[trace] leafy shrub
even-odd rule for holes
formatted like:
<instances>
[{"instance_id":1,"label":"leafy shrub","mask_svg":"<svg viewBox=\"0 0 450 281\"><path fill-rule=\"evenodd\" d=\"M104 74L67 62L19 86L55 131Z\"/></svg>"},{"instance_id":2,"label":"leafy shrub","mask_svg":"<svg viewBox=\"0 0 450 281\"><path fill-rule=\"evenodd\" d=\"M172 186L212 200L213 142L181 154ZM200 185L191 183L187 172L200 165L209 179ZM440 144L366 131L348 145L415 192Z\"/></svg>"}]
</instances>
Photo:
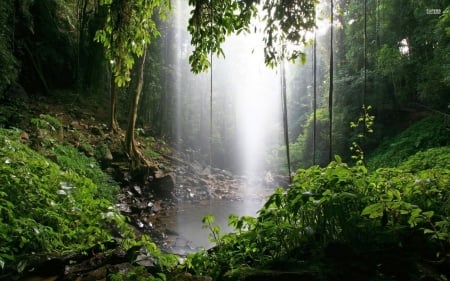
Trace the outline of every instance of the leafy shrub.
<instances>
[{"instance_id":1,"label":"leafy shrub","mask_svg":"<svg viewBox=\"0 0 450 281\"><path fill-rule=\"evenodd\" d=\"M98 188L91 179L80 175L73 170L63 170L59 166L20 142L18 135L5 130L0 130L0 249L0 265L11 265L23 264L23 260L26 256L62 253L68 251L82 251L112 239L109 229L114 224L125 233L125 220L113 207L109 201L100 197Z\"/></svg>"},{"instance_id":2,"label":"leafy shrub","mask_svg":"<svg viewBox=\"0 0 450 281\"><path fill-rule=\"evenodd\" d=\"M400 164L399 168L405 170L412 172L416 172L424 170L441 168L442 169L450 169L450 146L446 146L448 147L432 148L425 151L421 151L411 156L405 161Z\"/></svg>"},{"instance_id":3,"label":"leafy shrub","mask_svg":"<svg viewBox=\"0 0 450 281\"><path fill-rule=\"evenodd\" d=\"M66 145L55 142L52 138L55 132L61 134L63 126L59 119L50 115L42 114L37 118L32 118L31 123L35 125L37 129L45 130L50 132L50 136L43 136L40 141L45 149L44 153L50 153L55 155L56 162L62 170L74 172L81 176L91 179L98 189L96 196L105 198L111 201L115 200L114 196L115 196L119 188L117 184L106 174L100 168L95 158L89 157L83 152L92 150L92 155L94 155L94 150L87 141L84 135L75 130L73 132L80 141L80 150L69 144Z\"/></svg>"},{"instance_id":4,"label":"leafy shrub","mask_svg":"<svg viewBox=\"0 0 450 281\"><path fill-rule=\"evenodd\" d=\"M419 151L423 151L430 148L445 146L450 146L450 135L448 132L448 118L441 115L432 115L411 126L400 134L392 139L385 140L376 150L372 152L368 158L367 165L369 169L375 169L381 167L397 167L402 162Z\"/></svg>"},{"instance_id":5,"label":"leafy shrub","mask_svg":"<svg viewBox=\"0 0 450 281\"><path fill-rule=\"evenodd\" d=\"M119 188L118 184L111 179L110 176L104 173L99 166L98 162L93 157L88 157L73 146L63 145L58 145L58 144L53 147L51 151L55 154L58 164L62 170L74 172L83 177L86 177L92 180L97 187L97 191L95 195L96 198L101 197L106 198L111 201L114 201Z\"/></svg>"},{"instance_id":6,"label":"leafy shrub","mask_svg":"<svg viewBox=\"0 0 450 281\"><path fill-rule=\"evenodd\" d=\"M359 268L367 268L365 279L358 280L368 280L376 275L386 278L392 274L401 274L388 272L388 268L378 266L386 263L386 252L394 251L395 259L403 261L410 267L415 263L411 257L426 257L430 259L448 254L450 222L450 189L450 169L435 169L419 171L413 173L398 169L380 169L371 173L363 165L349 166L337 158L325 168L315 166L297 171L292 185L288 190L278 189L267 201L256 218L230 216L229 223L235 228L235 232L221 236L210 217L204 218L204 223L211 231L213 240L218 246L210 250L194 254L188 257L185 267L198 274L206 274L218 279L243 266L270 268L281 265L286 266L290 264L297 270L328 262L327 258L330 254L330 245L344 245L355 257L344 266L352 268L350 263L357 263ZM325 274L327 266L322 266L320 270ZM406 274L416 274L411 268Z\"/></svg>"},{"instance_id":7,"label":"leafy shrub","mask_svg":"<svg viewBox=\"0 0 450 281\"><path fill-rule=\"evenodd\" d=\"M63 129L61 121L57 118L47 114L40 114L39 118L31 118L31 122L35 127L36 132L38 137L38 141L37 145L43 147L43 148L52 147L57 141L62 142L63 140Z\"/></svg>"}]
</instances>

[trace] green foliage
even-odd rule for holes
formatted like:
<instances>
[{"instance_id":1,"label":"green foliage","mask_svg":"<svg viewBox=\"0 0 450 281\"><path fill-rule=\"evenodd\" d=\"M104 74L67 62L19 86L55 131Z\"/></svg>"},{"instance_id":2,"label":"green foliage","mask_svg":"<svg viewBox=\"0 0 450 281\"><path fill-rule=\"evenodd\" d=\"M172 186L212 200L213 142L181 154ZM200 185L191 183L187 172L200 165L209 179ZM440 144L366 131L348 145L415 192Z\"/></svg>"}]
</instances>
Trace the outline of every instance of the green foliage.
<instances>
[{"instance_id":1,"label":"green foliage","mask_svg":"<svg viewBox=\"0 0 450 281\"><path fill-rule=\"evenodd\" d=\"M383 141L378 148L369 155L367 164L369 169L375 169L379 167L395 167L408 158L416 153L416 152L425 150L429 148L445 146L450 145L450 134L448 134L448 120L445 116L439 115L432 115L411 126L401 133L393 138Z\"/></svg>"},{"instance_id":2,"label":"green foliage","mask_svg":"<svg viewBox=\"0 0 450 281\"><path fill-rule=\"evenodd\" d=\"M417 170L413 173L398 169L381 169L370 173L363 165L349 166L336 157L336 161L323 168L315 166L297 171L292 186L287 190L279 188L267 201L256 218L231 216L228 223L236 229L234 233L221 235L211 216L205 217L204 222L211 232L213 240L218 244L215 248L188 256L185 268L197 274L211 276L216 280L223 280L241 267L275 268L281 264L300 270L308 268L313 264L327 263L327 246L337 242L346 244L362 256L370 256L370 260L350 262L365 262L365 267L370 268L367 273L366 280L387 274L378 265L385 262L381 253L386 250L396 249L400 252L407 252L409 256L418 256L431 258L446 255L450 244L449 236L450 192L448 188L450 181L450 169ZM323 265L321 270L324 275L327 267ZM419 246L413 241L421 241Z\"/></svg>"},{"instance_id":3,"label":"green foliage","mask_svg":"<svg viewBox=\"0 0 450 281\"><path fill-rule=\"evenodd\" d=\"M99 166L97 161L93 157L88 157L72 146L56 144L50 151L54 154L57 160L57 163L63 171L73 172L83 177L89 178L97 187L96 193L94 195L95 198L105 198L113 202L119 189L118 184L111 179L110 176L104 173Z\"/></svg>"},{"instance_id":4,"label":"green foliage","mask_svg":"<svg viewBox=\"0 0 450 281\"><path fill-rule=\"evenodd\" d=\"M322 166L326 166L328 162L328 157L327 150L329 146L328 141L328 111L323 108L319 108L316 113L316 142L315 147L316 151L314 152L312 148L313 146L314 122L314 117L313 112L309 115L303 129L303 133L299 135L295 143L291 145L291 162L295 168L304 168L309 167L315 164ZM316 163L311 163L314 157L313 153L315 153Z\"/></svg>"},{"instance_id":5,"label":"green foliage","mask_svg":"<svg viewBox=\"0 0 450 281\"><path fill-rule=\"evenodd\" d=\"M166 154L170 154L170 149L166 142L164 140L155 138L153 137L146 137L145 140L146 145L144 150L145 154L152 158L152 159L156 160L160 159L161 155L161 153Z\"/></svg>"},{"instance_id":6,"label":"green foliage","mask_svg":"<svg viewBox=\"0 0 450 281\"><path fill-rule=\"evenodd\" d=\"M62 129L62 125L61 121L57 118L53 116L46 114L42 114L37 118L32 118L31 123L35 125L38 129L47 129L52 131L56 131Z\"/></svg>"},{"instance_id":7,"label":"green foliage","mask_svg":"<svg viewBox=\"0 0 450 281\"><path fill-rule=\"evenodd\" d=\"M194 6L189 21L188 29L192 37L191 44L195 47L189 59L194 74L205 71L210 67L209 54L224 55L221 45L225 40L227 36L235 33L248 32L253 28L259 31L257 27L251 26L251 19L258 15L266 25L263 30L265 47L264 51L266 64L273 67L283 60L295 60L300 59L303 64L306 58L303 48L307 41L306 36L307 32L313 29L315 22L314 0L302 1L295 0L291 1L275 1L271 0L259 1L240 1L232 0L218 1L190 0L190 5ZM262 3L262 9L256 8Z\"/></svg>"},{"instance_id":8,"label":"green foliage","mask_svg":"<svg viewBox=\"0 0 450 281\"><path fill-rule=\"evenodd\" d=\"M121 1L103 0L100 5L107 7L108 15L104 27L96 32L95 41L101 43L105 49L107 59L111 66L115 84L119 87L123 87L129 84L131 80L131 73L135 60L135 56L141 57L144 53L147 46L155 37L159 36L155 21L153 20L154 12L159 9L159 13L160 17L164 18L169 5L168 1L163 0L155 1L147 1L143 0L135 1Z\"/></svg>"},{"instance_id":9,"label":"green foliage","mask_svg":"<svg viewBox=\"0 0 450 281\"><path fill-rule=\"evenodd\" d=\"M450 209L448 203L450 196L450 192L447 187L450 181L450 169L437 169L422 170L415 173L408 173L402 170L396 169L380 169L372 175L370 179L374 186L376 192L371 194L371 201L375 203L369 205L363 210L362 215L367 215L372 219L381 219L382 225L388 225L393 233L405 233L405 228L409 227L422 230L430 239L429 243L439 247L434 254L439 256L445 250L444 245L448 245L450 241L449 236L449 221ZM435 244L433 240L442 240L446 243L442 244Z\"/></svg>"},{"instance_id":10,"label":"green foliage","mask_svg":"<svg viewBox=\"0 0 450 281\"><path fill-rule=\"evenodd\" d=\"M127 228L124 217L112 207L112 203L100 196L98 186L90 179L70 169L64 170L48 159L19 142L19 135L3 130L0 133L0 183L0 242L0 262L6 264L6 268L16 268L20 264L26 264L28 259L49 254L59 254L69 251L83 251L112 239L109 229L113 226L123 233L125 242L133 235Z\"/></svg>"},{"instance_id":11,"label":"green foliage","mask_svg":"<svg viewBox=\"0 0 450 281\"><path fill-rule=\"evenodd\" d=\"M92 146L89 144L84 135L75 130L73 132L80 141L80 145L78 149L71 145L62 144L62 137L59 136L60 143L55 142L51 135L61 135L63 129L62 122L56 117L46 114L42 114L37 118L32 118L31 123L35 125L38 130L42 130L50 132L51 136L43 136L40 140L45 152L42 154L54 155L55 162L58 164L60 169L68 172L75 173L80 176L88 178L97 186L97 191L94 196L97 198L104 198L114 203L116 193L118 192L119 188L118 184L111 179L109 175L104 174L95 158L86 156L84 152L93 150ZM100 156L103 157L104 153ZM99 150L102 150L100 146Z\"/></svg>"},{"instance_id":12,"label":"green foliage","mask_svg":"<svg viewBox=\"0 0 450 281\"><path fill-rule=\"evenodd\" d=\"M433 169L450 169L450 146L445 147L433 148L423 151L421 151L411 156L406 160L399 165L399 168L411 172L416 172L424 170Z\"/></svg>"},{"instance_id":13,"label":"green foliage","mask_svg":"<svg viewBox=\"0 0 450 281\"><path fill-rule=\"evenodd\" d=\"M116 273L109 274L109 280L124 281L166 281L167 279L165 273L174 268L178 263L178 257L174 255L170 254L165 254L160 251L155 243L151 242L150 238L146 235L142 235L139 240L133 240L130 246L139 246L144 247L146 251L148 256L152 258L155 264L155 268L153 268L151 274L146 267L142 266L135 266L131 268L125 272L120 271Z\"/></svg>"},{"instance_id":14,"label":"green foliage","mask_svg":"<svg viewBox=\"0 0 450 281\"><path fill-rule=\"evenodd\" d=\"M38 136L39 141L38 145L45 148L49 148L53 146L57 141L62 142L63 140L63 129L61 121L57 118L47 114L42 114L37 118L32 118L30 122L35 126L35 130Z\"/></svg>"},{"instance_id":15,"label":"green foliage","mask_svg":"<svg viewBox=\"0 0 450 281\"><path fill-rule=\"evenodd\" d=\"M235 32L239 33L243 31L248 31L251 18L256 12L253 1L244 2L232 0L218 1L193 0L188 3L194 7L189 20L188 30L192 37L191 43L194 47L193 52L189 58L189 62L194 73L205 71L210 67L209 54L224 55L221 45L225 40L227 36Z\"/></svg>"},{"instance_id":16,"label":"green foliage","mask_svg":"<svg viewBox=\"0 0 450 281\"><path fill-rule=\"evenodd\" d=\"M353 141L349 149L354 153L351 157L354 161L355 160L357 165L364 165L365 158L364 156L364 152L362 148L362 142L364 142L368 134L374 133L373 128L375 116L369 114L369 112L372 108L370 105L368 106L363 105L362 109L363 111L360 116L356 122L350 122L350 127L353 129L359 129L360 132L357 134L358 142Z\"/></svg>"}]
</instances>

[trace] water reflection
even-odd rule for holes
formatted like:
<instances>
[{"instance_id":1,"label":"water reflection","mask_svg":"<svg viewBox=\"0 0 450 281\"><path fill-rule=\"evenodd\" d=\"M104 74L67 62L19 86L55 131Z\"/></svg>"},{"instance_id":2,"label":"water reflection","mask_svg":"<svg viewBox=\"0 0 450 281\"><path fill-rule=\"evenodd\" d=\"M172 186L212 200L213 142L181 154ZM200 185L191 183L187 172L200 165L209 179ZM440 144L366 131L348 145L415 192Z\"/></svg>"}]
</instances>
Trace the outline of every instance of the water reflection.
<instances>
[{"instance_id":1,"label":"water reflection","mask_svg":"<svg viewBox=\"0 0 450 281\"><path fill-rule=\"evenodd\" d=\"M203 228L202 222L202 218L208 215L213 215L216 221L215 222L221 229L221 233L227 233L234 230L228 224L228 218L230 214L235 214L239 216L255 216L264 203L264 199L248 199L246 200L238 200L234 201L226 200L206 200L198 203L184 202L179 202L173 215L162 219L167 230L166 244L164 248L166 251L179 254L184 254L196 251L203 247L207 249L215 245L209 241L209 230Z\"/></svg>"}]
</instances>

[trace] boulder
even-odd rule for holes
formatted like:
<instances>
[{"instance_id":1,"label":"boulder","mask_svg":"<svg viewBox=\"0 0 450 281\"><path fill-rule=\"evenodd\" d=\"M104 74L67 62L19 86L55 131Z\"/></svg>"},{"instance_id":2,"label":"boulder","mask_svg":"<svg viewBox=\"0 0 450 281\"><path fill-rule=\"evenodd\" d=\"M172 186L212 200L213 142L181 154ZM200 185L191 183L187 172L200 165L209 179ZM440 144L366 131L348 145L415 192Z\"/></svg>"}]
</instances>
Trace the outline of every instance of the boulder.
<instances>
[{"instance_id":1,"label":"boulder","mask_svg":"<svg viewBox=\"0 0 450 281\"><path fill-rule=\"evenodd\" d=\"M175 183L174 178L172 174L167 174L163 176L156 178L151 182L150 181L149 186L157 198L164 199L173 199L173 194L175 187Z\"/></svg>"}]
</instances>

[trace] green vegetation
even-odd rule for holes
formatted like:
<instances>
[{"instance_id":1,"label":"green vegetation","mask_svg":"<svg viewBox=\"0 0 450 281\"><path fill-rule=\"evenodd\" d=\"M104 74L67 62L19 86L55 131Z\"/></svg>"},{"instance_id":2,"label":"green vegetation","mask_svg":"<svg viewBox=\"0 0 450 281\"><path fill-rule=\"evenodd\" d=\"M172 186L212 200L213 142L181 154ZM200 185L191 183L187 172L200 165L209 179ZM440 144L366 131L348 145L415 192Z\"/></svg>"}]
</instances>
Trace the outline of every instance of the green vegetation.
<instances>
[{"instance_id":1,"label":"green vegetation","mask_svg":"<svg viewBox=\"0 0 450 281\"><path fill-rule=\"evenodd\" d=\"M335 16L341 27L336 32L331 50L329 33L317 34L317 66L310 61L307 70L296 68L287 82L291 92L290 101L291 120L292 162L299 169L289 190L278 189L269 199L256 217L229 217L235 233L223 235L209 215L203 221L217 247L189 256L182 268L187 271L220 279L238 280L261 269L308 272L323 280L413 280L426 271L448 278L450 239L450 140L448 115L450 78L450 1L424 0L335 1ZM162 254L147 236L137 238L114 206L118 185L102 172L93 155L102 160L110 151L109 143L91 143L91 137L75 129L66 130L61 120L39 108L41 116L33 105L56 93L53 99L78 109L93 108L106 119L105 99L128 92L110 103L110 129L125 125L128 113L132 122L127 137L133 145L140 93L144 86L145 105L140 107L142 121L156 135L176 139L177 128L171 124L177 115L175 80L186 73L176 68L175 57L183 56L195 73L211 67L210 54L223 55L222 45L229 34L251 31L251 18L259 14L264 22L264 43L266 64L274 66L281 60L314 57L305 45L316 15L329 16L329 10L315 10L316 1L192 0L188 27L194 48L189 59L183 42L174 41L173 34L187 27L162 23L155 15L166 12L170 1L92 0L0 1L0 128L24 128L31 136L24 137L14 130L0 129L0 269L4 272L21 272L33 261L74 252L84 252L117 238L125 249L142 245L154 256L159 271L166 271L176 263L175 257ZM233 140L237 132L232 107L214 112L224 128L223 133L211 132L215 157L224 163L223 168L232 168L238 156ZM190 133L183 142L196 149L205 144L196 144L193 136L207 133L206 110L210 105L192 96L191 82L188 77L183 83L186 99L181 104L197 114L198 118L184 118L179 127ZM166 280L165 274L149 274L144 267L135 267L126 274L112 274L110 280ZM140 147L155 163L169 150L165 143L150 137ZM365 113L360 110L363 104L372 104L377 123ZM311 79L317 80L317 99L313 107ZM438 112L414 124L399 135L398 130L432 112ZM329 73L330 53L334 54L335 73ZM331 149L340 156L330 163L328 153ZM77 144L65 142L65 134L72 134ZM351 131L368 120L370 127ZM373 124L375 132L371 138L364 139ZM132 104L128 87L136 89ZM334 101L328 89L331 83L334 87ZM24 126L32 114L31 127ZM330 117L327 104L335 109ZM262 10L255 9L258 3L264 4ZM347 126L360 115L358 122ZM123 110L124 105L130 105L130 110ZM121 235L112 237L111 230Z\"/></svg>"},{"instance_id":2,"label":"green vegetation","mask_svg":"<svg viewBox=\"0 0 450 281\"><path fill-rule=\"evenodd\" d=\"M82 176L70 170L65 170L47 158L36 152L20 142L18 134L3 130L0 132L1 150L0 160L1 164L1 226L1 248L0 259L2 264L8 267L15 264L22 263L34 255L39 256L50 254L63 253L69 251L82 251L94 246L112 240L111 234L106 230L112 222L124 229L125 219L118 212L111 208L111 203L105 199L99 198L99 189L90 179Z\"/></svg>"},{"instance_id":3,"label":"green vegetation","mask_svg":"<svg viewBox=\"0 0 450 281\"><path fill-rule=\"evenodd\" d=\"M101 170L95 158L88 157L72 146L62 145L55 145L51 150L55 155L57 162L61 169L73 172L83 177L90 179L96 185L98 190L95 196L97 198L102 197L112 202L115 200L115 196L119 190L119 186L106 174Z\"/></svg>"},{"instance_id":4,"label":"green vegetation","mask_svg":"<svg viewBox=\"0 0 450 281\"><path fill-rule=\"evenodd\" d=\"M127 223L126 218L114 208L114 200L119 186L103 173L94 159L88 157L72 146L54 143L37 152L21 142L20 132L1 129L0 134L0 206L0 266L3 272L16 271L20 273L30 264L42 261L49 257L55 257L70 253L83 253L94 247L103 248L104 243L115 240L125 249L137 246L144 246L150 255L154 256L156 263L161 269L177 264L176 258L169 255L164 255L148 237L142 236L138 238ZM48 125L45 120L35 119L33 123L44 123ZM113 237L113 232L120 233L119 237ZM52 143L45 140L46 144Z\"/></svg>"},{"instance_id":5,"label":"green vegetation","mask_svg":"<svg viewBox=\"0 0 450 281\"><path fill-rule=\"evenodd\" d=\"M229 224L236 230L232 233L222 235L212 216L203 218L204 227L210 229L210 239L217 244L213 249L189 255L184 268L198 275L210 275L216 280L247 280L247 275L263 274L267 268L285 272L308 273L315 275L315 280L414 280L423 270L423 261L438 264L442 258L444 265L449 254L450 240L450 153L447 136L441 131L447 129L442 116L430 116L394 138L402 143L401 147L394 145L384 149L372 159L391 159L396 154L397 167L379 166L371 172L364 165L366 159L360 145L365 139L364 135L359 134L359 141L352 143L351 150L356 164L350 167L338 157L326 167L314 166L296 171L292 185L286 190L279 188L267 201L256 217L238 217L230 214ZM368 112L368 106L357 122L352 122L351 127L355 129L364 124L367 133L373 133L373 117ZM443 268L436 267L430 270L435 274L447 274Z\"/></svg>"},{"instance_id":6,"label":"green vegetation","mask_svg":"<svg viewBox=\"0 0 450 281\"><path fill-rule=\"evenodd\" d=\"M446 146L450 146L450 137L448 125L449 117L438 114L436 115L432 115L414 124L396 136L385 140L369 156L367 165L371 170L380 167L396 167L399 165L409 157L420 151L426 150L430 148ZM444 165L444 161L441 165Z\"/></svg>"},{"instance_id":7,"label":"green vegetation","mask_svg":"<svg viewBox=\"0 0 450 281\"><path fill-rule=\"evenodd\" d=\"M250 267L262 269L276 269L290 271L314 271L321 280L410 280L418 274L417 265L421 259L435 260L448 254L450 218L450 191L448 187L450 183L450 169L434 168L414 172L393 168L368 172L365 167L359 165L351 167L337 159L324 168L316 166L296 171L293 184L289 190L278 189L265 204L256 218L230 216L229 224L235 228L235 233L221 235L210 216L203 221L211 231L213 240L218 244L214 249L190 255L185 266L196 274L209 275L216 280L240 280L228 277L236 271ZM428 156L423 158L432 158L433 151ZM408 163L403 168L408 169Z\"/></svg>"}]
</instances>

